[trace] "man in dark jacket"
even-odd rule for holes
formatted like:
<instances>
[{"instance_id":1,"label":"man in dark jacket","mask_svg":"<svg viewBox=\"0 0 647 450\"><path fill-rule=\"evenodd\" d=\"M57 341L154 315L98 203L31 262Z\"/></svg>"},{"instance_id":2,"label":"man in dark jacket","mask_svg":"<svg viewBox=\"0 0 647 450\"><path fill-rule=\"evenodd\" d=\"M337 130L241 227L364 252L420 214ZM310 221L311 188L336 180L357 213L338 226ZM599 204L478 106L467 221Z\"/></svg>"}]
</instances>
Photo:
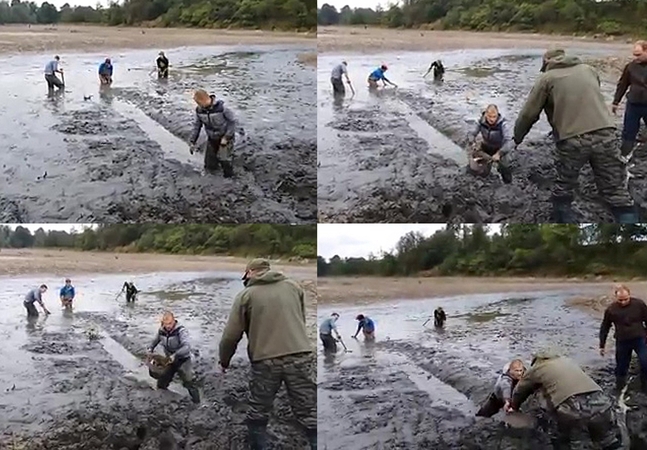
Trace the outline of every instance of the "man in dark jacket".
<instances>
[{"instance_id":1,"label":"man in dark jacket","mask_svg":"<svg viewBox=\"0 0 647 450\"><path fill-rule=\"evenodd\" d=\"M180 377L184 387L187 389L193 402L197 404L201 402L199 392L194 383L191 359L191 350L188 331L183 326L179 325L173 314L168 311L163 314L161 322L161 326L148 349L150 357L157 346L161 344L164 350L165 356L169 358L170 364L166 370L157 381L157 388L166 390L177 372Z\"/></svg>"},{"instance_id":2,"label":"man in dark jacket","mask_svg":"<svg viewBox=\"0 0 647 450\"><path fill-rule=\"evenodd\" d=\"M443 80L444 72L445 74L445 69L440 59L432 62L427 71L423 77L423 78L426 77L433 69L433 75L434 81L438 82Z\"/></svg>"},{"instance_id":3,"label":"man in dark jacket","mask_svg":"<svg viewBox=\"0 0 647 450\"><path fill-rule=\"evenodd\" d=\"M442 307L438 307L434 312L434 326L438 328L442 328L447 318L445 313Z\"/></svg>"},{"instance_id":4,"label":"man in dark jacket","mask_svg":"<svg viewBox=\"0 0 647 450\"><path fill-rule=\"evenodd\" d=\"M552 351L548 350L539 352L533 356L531 366L514 388L511 400L505 404L504 408L508 413L517 410L529 396L538 391L542 392L557 421L559 433L556 448L566 450L580 447L587 435L604 450L622 449L622 440L612 400L575 362Z\"/></svg>"},{"instance_id":5,"label":"man in dark jacket","mask_svg":"<svg viewBox=\"0 0 647 450\"><path fill-rule=\"evenodd\" d=\"M629 288L623 285L617 285L615 290L616 301L606 309L600 329L600 355L605 356L605 345L611 326L615 326L616 352L616 389L619 393L626 384L632 353L636 353L640 363L640 375L642 391L647 392L647 346L646 342L647 306L642 300L631 297Z\"/></svg>"},{"instance_id":6,"label":"man in dark jacket","mask_svg":"<svg viewBox=\"0 0 647 450\"><path fill-rule=\"evenodd\" d=\"M544 111L552 128L557 150L557 159L556 163L557 177L552 193L553 213L552 220L559 223L578 223L571 206L580 171L586 162L591 165L599 193L609 205L616 221L620 223L637 223L638 215L627 187L627 169L616 141L614 120L605 103L600 87L599 76L593 68L581 62L578 57L567 57L563 50L551 50L544 53L542 73L535 83L515 124L514 141L516 145L520 144Z\"/></svg>"},{"instance_id":7,"label":"man in dark jacket","mask_svg":"<svg viewBox=\"0 0 647 450\"><path fill-rule=\"evenodd\" d=\"M224 105L222 100L216 100L215 95L209 95L205 90L197 90L194 95L194 99L197 104L192 135L190 141L191 146L190 150L192 155L198 138L203 125L208 139L204 160L205 170L210 171L217 170L220 164L223 169L224 176L228 178L233 176L233 152L234 140L237 122L232 111Z\"/></svg>"},{"instance_id":8,"label":"man in dark jacket","mask_svg":"<svg viewBox=\"0 0 647 450\"><path fill-rule=\"evenodd\" d=\"M284 382L287 389L294 417L304 429L312 450L317 449L317 399L315 375L316 363L312 346L307 334L306 319L305 293L299 285L278 272L271 270L269 262L263 259L254 259L247 265L243 280L245 287L236 297L219 346L220 364L224 372L227 368L244 333L247 337L248 345L247 351L252 367L251 374L249 406L247 420L250 446L252 450L266 450L266 429L275 396Z\"/></svg>"},{"instance_id":9,"label":"man in dark jacket","mask_svg":"<svg viewBox=\"0 0 647 450\"><path fill-rule=\"evenodd\" d=\"M121 292L126 292L126 298L127 302L134 302L139 291L138 290L132 282L124 282Z\"/></svg>"},{"instance_id":10,"label":"man in dark jacket","mask_svg":"<svg viewBox=\"0 0 647 450\"><path fill-rule=\"evenodd\" d=\"M612 112L615 114L622 99L628 90L626 107L624 117L621 151L623 156L630 158L640 127L641 119L647 127L647 41L638 41L634 47L634 60L626 65L618 82L612 106Z\"/></svg>"},{"instance_id":11,"label":"man in dark jacket","mask_svg":"<svg viewBox=\"0 0 647 450\"><path fill-rule=\"evenodd\" d=\"M159 79L168 79L169 62L163 51L160 51L158 57L156 61L157 70Z\"/></svg>"}]
</instances>

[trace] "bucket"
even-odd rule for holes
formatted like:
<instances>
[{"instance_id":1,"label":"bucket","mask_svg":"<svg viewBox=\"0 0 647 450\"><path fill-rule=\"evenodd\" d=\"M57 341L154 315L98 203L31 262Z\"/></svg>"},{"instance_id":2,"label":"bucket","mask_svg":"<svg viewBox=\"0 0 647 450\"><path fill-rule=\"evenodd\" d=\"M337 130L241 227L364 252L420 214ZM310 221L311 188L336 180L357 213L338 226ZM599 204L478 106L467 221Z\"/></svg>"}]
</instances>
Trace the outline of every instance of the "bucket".
<instances>
[{"instance_id":1,"label":"bucket","mask_svg":"<svg viewBox=\"0 0 647 450\"><path fill-rule=\"evenodd\" d=\"M147 364L149 371L150 376L155 379L159 379L166 371L170 363L169 358L161 355L154 355L147 359Z\"/></svg>"}]
</instances>

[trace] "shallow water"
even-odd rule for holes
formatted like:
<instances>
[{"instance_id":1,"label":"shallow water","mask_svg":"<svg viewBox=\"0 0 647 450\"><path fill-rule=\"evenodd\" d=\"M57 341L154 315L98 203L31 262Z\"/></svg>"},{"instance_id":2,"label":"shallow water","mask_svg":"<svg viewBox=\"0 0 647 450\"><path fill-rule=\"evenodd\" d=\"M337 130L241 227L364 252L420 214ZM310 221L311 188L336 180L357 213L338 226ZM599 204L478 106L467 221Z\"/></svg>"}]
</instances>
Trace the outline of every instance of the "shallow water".
<instances>
[{"instance_id":1,"label":"shallow water","mask_svg":"<svg viewBox=\"0 0 647 450\"><path fill-rule=\"evenodd\" d=\"M144 445L151 446L162 431L172 431L180 443L192 443L191 449L245 448L246 430L245 423L248 365L245 337L241 341L228 373L223 376L217 368L219 341L234 297L242 288L239 272L157 273L134 276L98 274L72 277L77 293L73 313L64 313L57 298L62 278L49 276L36 277L2 278L4 289L0 296L0 305L4 312L0 320L0 334L5 344L0 349L0 360L12 362L0 367L0 446L14 441L36 450L48 448L105 449L135 441L138 428L148 429ZM143 360L146 348L156 334L162 312L168 309L174 312L178 320L190 333L196 378L203 394L203 408L194 407L177 379L167 392L155 390ZM272 448L300 449L303 437L293 424L285 393L280 392L269 424ZM47 317L42 314L37 321L28 321L22 303L26 291L43 283L50 287L43 300L53 315ZM116 297L126 279L133 281L141 291L134 304L126 304L124 295ZM297 271L292 275L298 280L307 275ZM88 333L99 333L100 339L90 339ZM74 441L68 441L66 436L74 436Z\"/></svg>"},{"instance_id":2,"label":"shallow water","mask_svg":"<svg viewBox=\"0 0 647 450\"><path fill-rule=\"evenodd\" d=\"M313 70L297 61L298 54L312 49L296 46L275 46L233 47L186 47L166 52L171 64L169 80L159 80L152 73L156 52L148 50L120 51L111 55L114 68L114 82L111 88L100 88L96 71L105 54L62 54L61 66L65 71L66 93L48 97L43 74L44 65L54 55L23 55L4 58L1 75L0 137L8 148L0 158L4 183L0 193L0 216L6 222L141 221L153 217L158 221L182 221L191 220L244 222L267 221L289 223L314 221L316 204L315 185L315 99ZM224 101L236 114L244 135L238 133L235 154L235 180L225 180L220 173L212 175L203 174L202 154L189 155L188 147L194 108L192 92L202 87ZM203 132L199 144L205 141Z\"/></svg>"},{"instance_id":3,"label":"shallow water","mask_svg":"<svg viewBox=\"0 0 647 450\"><path fill-rule=\"evenodd\" d=\"M478 448L482 449L549 448L551 428L523 429L505 427L501 413L492 419L475 419L474 414L489 394L502 367L512 359L520 357L529 365L532 353L546 347L556 348L577 361L604 387L612 382L613 357L603 358L597 354L597 339L599 320L583 312L565 306L564 300L574 295L594 294L594 288L583 287L573 291L477 295L410 301L405 300L364 306L342 307L320 307L318 313L319 323L334 311L341 314L338 327L350 352L339 351L335 357L326 356L319 349L318 388L320 445L325 449L439 448L443 445L458 449ZM350 339L357 324L353 319L360 312L376 321L376 343ZM433 320L422 326L437 306L443 306L449 318L443 330L434 329ZM629 414L630 429L638 430L646 418ZM532 416L538 413L536 402L528 401L524 408ZM520 418L517 422L528 423L528 419ZM647 400L637 395L638 401Z\"/></svg>"},{"instance_id":4,"label":"shallow water","mask_svg":"<svg viewBox=\"0 0 647 450\"><path fill-rule=\"evenodd\" d=\"M495 169L488 178L477 178L466 173L467 157L464 149L467 134L488 104L496 103L513 128L515 118L540 72L542 49L510 50L467 50L447 52L407 52L374 55L319 55L317 77L318 102L319 221L334 222L515 222L534 223L549 219L550 209L548 203L554 175L553 144L548 136L550 129L543 116L511 158L514 180L512 185L504 185ZM576 210L582 220L609 221L609 212L597 197L590 170L586 168L580 180L582 185L576 200ZM345 100L333 100L329 71L342 60L346 60L356 94L352 96L348 87ZM372 94L368 91L366 77L383 62L390 66L386 74L399 88L388 87ZM636 156L631 189L637 203L644 203L644 163ZM446 68L444 83L435 83L431 74L423 79L430 62L441 58ZM603 81L602 89L610 104L615 88L615 83ZM606 53L565 49L586 58ZM616 122L620 125L623 118L619 115ZM639 148L635 154L641 154L645 149Z\"/></svg>"}]
</instances>

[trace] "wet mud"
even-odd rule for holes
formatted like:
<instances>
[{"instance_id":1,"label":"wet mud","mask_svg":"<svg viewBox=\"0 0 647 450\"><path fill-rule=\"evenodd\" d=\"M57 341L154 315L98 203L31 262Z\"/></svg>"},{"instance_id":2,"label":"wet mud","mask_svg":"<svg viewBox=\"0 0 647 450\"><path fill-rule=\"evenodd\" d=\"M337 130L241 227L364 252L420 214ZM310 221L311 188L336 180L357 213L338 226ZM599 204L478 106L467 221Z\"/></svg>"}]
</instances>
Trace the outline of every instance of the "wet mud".
<instances>
[{"instance_id":1,"label":"wet mud","mask_svg":"<svg viewBox=\"0 0 647 450\"><path fill-rule=\"evenodd\" d=\"M320 56L318 64L318 147L319 221L324 222L417 222L488 223L503 222L534 223L550 220L551 209L550 194L555 177L555 150L544 115L508 161L513 173L513 184L505 185L495 168L485 179L467 173L466 137L488 103L496 103L512 126L539 72L542 50L514 51L467 51L462 52L385 54L373 59L349 56ZM574 206L578 221L608 222L613 220L608 207L598 195L591 169L587 165L580 175ZM646 203L647 146L639 145L630 164L631 177L629 184L631 194L643 211ZM331 68L341 60L346 58L356 93L341 100L333 98L329 80ZM371 94L366 87L366 75L383 61L389 63L387 78L399 85L398 89L387 88ZM438 83L423 78L429 63L440 57L447 69L444 82ZM615 87L615 80L603 81L603 91L610 104ZM622 116L617 116L619 143ZM592 56L582 53L584 59Z\"/></svg>"},{"instance_id":2,"label":"wet mud","mask_svg":"<svg viewBox=\"0 0 647 450\"><path fill-rule=\"evenodd\" d=\"M26 81L18 81L18 73L3 74L0 78L5 104L0 110L1 121L0 134L8 149L0 159L4 182L0 194L0 219L5 222L98 222L107 223L147 221L167 222L290 223L314 223L316 219L316 137L314 74L312 68L299 62L300 47L216 48L199 47L166 52L172 64L169 80L158 80L150 73L155 56L148 51L129 51L114 57L115 81L111 88L99 88L94 71L99 55L63 55L67 86L65 93L47 96L41 68L50 56L9 58L13 67L29 68ZM191 92L202 87L224 101L235 113L239 122L234 151L234 179L224 179L222 170L210 175L203 170L205 134L201 133L198 153L190 156L188 147L195 107Z\"/></svg>"},{"instance_id":3,"label":"wet mud","mask_svg":"<svg viewBox=\"0 0 647 450\"><path fill-rule=\"evenodd\" d=\"M216 273L207 275L170 273L138 276L134 281L142 291L134 304L126 304L122 297L115 302L115 295L123 281L117 277L100 275L75 279L78 294L75 311L70 314L60 313L54 294L46 294L45 303L54 314L29 322L24 317L22 305L16 301L18 290L0 298L8 313L0 322L0 332L6 344L0 354L5 361L10 359L16 363L0 370L0 448L39 450L114 450L192 449L196 450L247 449L245 417L247 406L249 364L246 355L246 340L242 341L229 371L223 375L218 368L217 346L234 296L240 288L239 275L227 273ZM202 406L192 404L186 391L176 378L167 391L157 391L144 360L145 350L154 336L161 312L170 308L191 334L195 377L203 398ZM269 425L270 449L302 449L308 444L293 417L283 388L275 402ZM21 291L42 280L20 279L15 284ZM310 284L310 275L294 274L297 280ZM57 282L53 279L44 282L55 286Z\"/></svg>"},{"instance_id":4,"label":"wet mud","mask_svg":"<svg viewBox=\"0 0 647 450\"><path fill-rule=\"evenodd\" d=\"M539 393L533 396L520 408L523 414L510 419L502 412L491 418L476 418L475 413L491 392L498 373L510 359L521 357L529 366L532 352L547 347L556 348L575 360L610 394L613 387L613 354L604 358L597 355L598 320L579 310L566 306L566 300L577 292L539 292L521 295L484 295L372 305L370 310L353 307L334 309L341 314L338 326L350 352L339 351L335 356L327 356L319 349L318 387L319 443L324 449L413 449L446 448L462 450L544 450L552 447L556 434L556 425ZM634 376L628 390L626 421L632 449L643 448L647 435L646 396L640 392L635 363L630 371ZM345 338L355 331L354 316L359 313L368 314L376 323L376 343ZM444 330L422 325L440 303L449 315ZM333 311L319 307L319 321ZM591 442L585 442L583 449L597 449ZM488 317L489 320L473 321L472 317Z\"/></svg>"}]
</instances>

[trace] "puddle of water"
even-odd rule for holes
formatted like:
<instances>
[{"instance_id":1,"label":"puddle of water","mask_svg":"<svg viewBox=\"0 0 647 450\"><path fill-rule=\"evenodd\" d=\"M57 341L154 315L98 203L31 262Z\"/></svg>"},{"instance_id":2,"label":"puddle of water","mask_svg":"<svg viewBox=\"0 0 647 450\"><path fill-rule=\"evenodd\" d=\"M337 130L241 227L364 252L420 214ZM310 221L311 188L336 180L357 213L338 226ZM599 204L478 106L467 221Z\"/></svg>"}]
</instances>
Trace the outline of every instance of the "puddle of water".
<instances>
[{"instance_id":1,"label":"puddle of water","mask_svg":"<svg viewBox=\"0 0 647 450\"><path fill-rule=\"evenodd\" d=\"M416 132L419 137L426 141L429 146L428 153L440 155L451 159L460 165L464 164L467 160L465 151L451 140L433 127L419 116L409 107L405 104L399 101L394 101L389 105L395 110L403 114L407 121L409 126Z\"/></svg>"},{"instance_id":2,"label":"puddle of water","mask_svg":"<svg viewBox=\"0 0 647 450\"><path fill-rule=\"evenodd\" d=\"M484 78L492 76L498 73L502 73L511 72L510 70L494 67L465 67L467 68L458 69L456 70L469 77Z\"/></svg>"},{"instance_id":3,"label":"puddle of water","mask_svg":"<svg viewBox=\"0 0 647 450\"><path fill-rule=\"evenodd\" d=\"M111 104L116 111L122 114L126 117L136 122L139 127L145 132L150 139L159 143L163 151L168 157L197 168L201 166L196 158L190 154L188 144L174 135L168 130L152 119L139 109L126 102L117 100L112 100Z\"/></svg>"},{"instance_id":4,"label":"puddle of water","mask_svg":"<svg viewBox=\"0 0 647 450\"><path fill-rule=\"evenodd\" d=\"M499 311L491 311L493 312L488 312L470 313L466 315L466 319L470 322L474 322L479 323L489 322L499 317L503 317L510 316L510 313L503 313Z\"/></svg>"}]
</instances>

